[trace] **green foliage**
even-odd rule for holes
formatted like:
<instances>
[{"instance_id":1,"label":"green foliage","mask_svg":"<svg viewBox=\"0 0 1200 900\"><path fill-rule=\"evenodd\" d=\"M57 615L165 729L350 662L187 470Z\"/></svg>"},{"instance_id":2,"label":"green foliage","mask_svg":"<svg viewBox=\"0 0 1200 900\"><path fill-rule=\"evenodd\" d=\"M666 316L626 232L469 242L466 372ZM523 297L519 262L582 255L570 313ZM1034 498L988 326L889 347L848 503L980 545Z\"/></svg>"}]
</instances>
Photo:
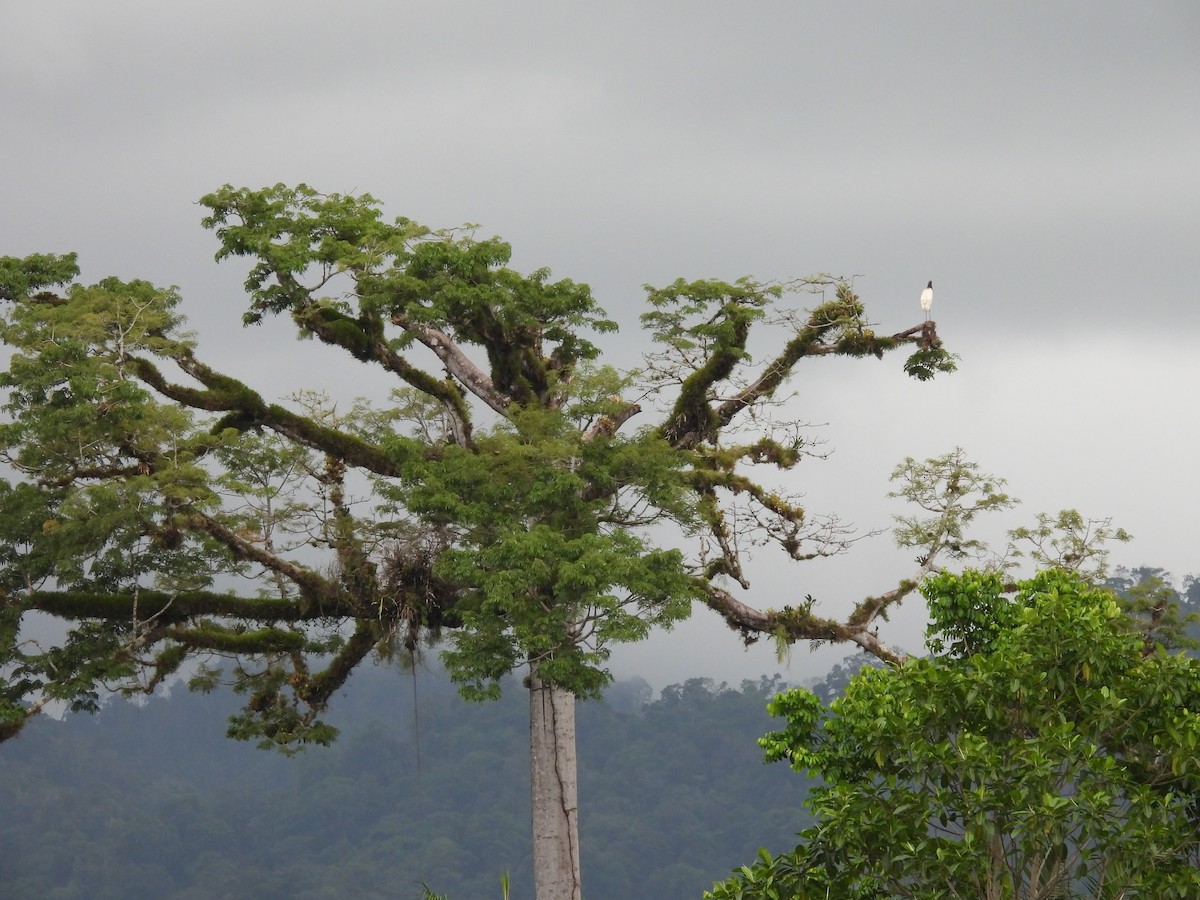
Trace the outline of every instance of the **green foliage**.
<instances>
[{"instance_id":1,"label":"green foliage","mask_svg":"<svg viewBox=\"0 0 1200 900\"><path fill-rule=\"evenodd\" d=\"M391 319L414 327L391 345L397 350L411 344L421 326L444 330L457 342L486 349L495 385L520 402L546 398L556 382L580 361L594 358L600 351L579 333L589 328L604 333L617 328L597 307L587 286L564 280L550 282L547 268L526 276L507 268L512 248L498 238L479 240L455 230L434 232L405 218L383 223L378 202L370 196L323 195L303 184L293 188L281 184L257 191L226 186L200 200L212 212L203 222L222 242L216 258L247 257L255 261L245 285L253 301L244 321L257 324L265 314L290 311L303 332L344 348L363 361L377 357L385 321ZM340 277L350 280L358 302L358 309L312 295ZM450 398L429 379L405 366L403 375L421 389ZM543 341L556 346L552 353L543 354Z\"/></svg>"},{"instance_id":2,"label":"green foliage","mask_svg":"<svg viewBox=\"0 0 1200 900\"><path fill-rule=\"evenodd\" d=\"M293 188L278 184L265 190L236 189L229 185L201 198L201 204L212 212L203 221L204 226L214 231L221 245L216 256L217 260L242 255L257 260L245 283L254 303L246 316L247 324L260 321L264 313L284 310L306 299L307 293L294 280L316 266L323 281L344 270L358 275L404 253L407 242L428 232L425 228L403 219L390 226L382 223L377 201L370 196L322 195L303 183Z\"/></svg>"},{"instance_id":3,"label":"green foliage","mask_svg":"<svg viewBox=\"0 0 1200 900\"><path fill-rule=\"evenodd\" d=\"M851 682L864 668L885 665L875 657L860 651L846 656L841 662L834 665L822 680L813 685L811 690L822 703L827 705L842 694Z\"/></svg>"},{"instance_id":4,"label":"green foliage","mask_svg":"<svg viewBox=\"0 0 1200 900\"><path fill-rule=\"evenodd\" d=\"M768 854L713 890L711 897L950 897L1117 896L1192 897L1200 890L1200 837L1200 663L1159 650L1148 655L1112 595L1062 570L1043 571L1006 599L996 574L945 575L925 582L937 657L910 660L898 668L864 670L826 711L810 692L796 690L777 697L770 709L788 724L761 740L768 759L785 759L825 780L808 801L817 819L794 851L774 858Z\"/></svg>"},{"instance_id":5,"label":"green foliage","mask_svg":"<svg viewBox=\"0 0 1200 900\"><path fill-rule=\"evenodd\" d=\"M750 323L763 317L765 307L782 296L782 287L773 285L764 286L748 278L743 278L732 284L715 280L693 281L679 279L664 289L647 286L647 301L653 309L642 315L642 320L657 341L677 350L691 351L710 346L743 346Z\"/></svg>"},{"instance_id":6,"label":"green foliage","mask_svg":"<svg viewBox=\"0 0 1200 900\"><path fill-rule=\"evenodd\" d=\"M981 512L1009 508L1018 502L1003 491L1005 480L983 472L977 464L969 461L961 448L955 448L953 452L921 462L909 457L893 471L891 479L900 483L900 487L888 496L902 498L928 514L923 516L896 516L895 539L900 546L925 548L930 553L941 551L955 559L982 552L983 543L966 536L967 528Z\"/></svg>"},{"instance_id":7,"label":"green foliage","mask_svg":"<svg viewBox=\"0 0 1200 900\"><path fill-rule=\"evenodd\" d=\"M940 346L915 351L906 361L904 367L906 374L920 381L926 381L930 380L940 373L951 373L957 370L957 356L948 352Z\"/></svg>"},{"instance_id":8,"label":"green foliage","mask_svg":"<svg viewBox=\"0 0 1200 900\"><path fill-rule=\"evenodd\" d=\"M681 620L724 576L746 586L737 548L772 543L798 561L845 546L808 522L804 508L751 476L754 464L789 470L803 457L803 438L758 416L806 356L878 356L906 345L939 348L931 323L886 337L869 328L864 305L848 283L822 276L795 284L683 279L648 292L644 326L667 355L638 378L599 364L597 337L616 329L584 284L511 268L511 246L468 229L432 230L406 218L384 219L377 199L280 184L258 190L225 186L201 199L220 259L246 263L247 324L287 313L301 335L345 350L350 362L378 365L398 380L388 405L338 411L313 391L277 403L202 362L180 311L180 292L134 279L81 283L74 254L0 258L0 337L12 352L0 381L7 418L0 426L0 457L17 475L0 487L0 588L6 591L0 665L14 674L4 691L5 738L15 733L26 714L57 697L89 709L99 687L151 692L167 675L191 664L199 688L229 681L248 701L232 732L281 749L329 737L319 724L328 700L361 660L438 640L464 693L493 697L504 674L536 662L542 679L588 697L604 687L611 646ZM23 641L21 619L37 610L68 619L72 636L56 649ZM842 635L802 609L787 623L736 624L785 639ZM768 323L788 326L779 351L757 370L747 348L752 329ZM784 295L798 289L822 295L807 313L780 309ZM623 427L651 399L665 416L635 431ZM728 442L724 433L746 421L758 434Z\"/></svg>"},{"instance_id":9,"label":"green foliage","mask_svg":"<svg viewBox=\"0 0 1200 900\"><path fill-rule=\"evenodd\" d=\"M1004 594L1005 586L1001 574L995 571L983 572L968 569L960 575L944 572L927 580L921 590L927 599L929 618L927 645L932 654L964 658L980 653L992 653L1017 625L1020 607Z\"/></svg>"},{"instance_id":10,"label":"green foliage","mask_svg":"<svg viewBox=\"0 0 1200 900\"><path fill-rule=\"evenodd\" d=\"M781 294L779 287L764 287L746 278L733 285L714 280L690 282L680 279L666 288L656 289L647 286L647 301L654 309L642 315L642 323L652 334L654 340L665 345L672 358L688 360L693 371L685 373L666 434L674 440L691 432L704 441L715 437L720 424L718 414L708 405L709 393L713 385L729 378L738 364L748 359L746 345L752 323L763 317L763 306ZM678 366L671 367L678 374Z\"/></svg>"},{"instance_id":11,"label":"green foliage","mask_svg":"<svg viewBox=\"0 0 1200 900\"><path fill-rule=\"evenodd\" d=\"M498 679L526 659L538 659L541 678L565 685L580 696L594 696L608 680L602 665L610 643L641 639L653 625L668 625L686 616L697 591L678 551L654 549L632 529L618 527L628 515L611 501L614 494L623 495L625 506L651 505L686 518L689 500L677 455L654 435L582 441L563 414L526 410L514 416L513 425L476 438L473 452L450 446L435 462L416 461L405 471L409 479L402 491L406 507L431 521L457 529L458 541L437 562L434 574L462 589L463 629L454 634L444 658L468 695L478 699L493 695Z\"/></svg>"},{"instance_id":12,"label":"green foliage","mask_svg":"<svg viewBox=\"0 0 1200 900\"><path fill-rule=\"evenodd\" d=\"M58 492L39 490L34 486L26 483L11 484L0 479L0 570L3 574L0 590L9 593L38 584L54 570L55 552L43 542L33 539L34 535L54 530L57 523L56 510L59 500Z\"/></svg>"},{"instance_id":13,"label":"green foliage","mask_svg":"<svg viewBox=\"0 0 1200 900\"><path fill-rule=\"evenodd\" d=\"M41 289L69 284L79 273L76 254L70 253L65 255L47 254L34 254L23 258L9 257L0 257L0 300L10 301L36 293Z\"/></svg>"},{"instance_id":14,"label":"green foliage","mask_svg":"<svg viewBox=\"0 0 1200 900\"><path fill-rule=\"evenodd\" d=\"M1114 528L1109 519L1096 520L1086 519L1076 510L1062 510L1055 517L1044 513L1038 514L1036 526L1019 528L1010 532L1010 554L1015 557L1028 556L1038 567L1056 567L1077 571L1090 582L1101 582L1107 577L1109 551L1107 545L1110 541L1129 542L1133 537L1122 528Z\"/></svg>"}]
</instances>

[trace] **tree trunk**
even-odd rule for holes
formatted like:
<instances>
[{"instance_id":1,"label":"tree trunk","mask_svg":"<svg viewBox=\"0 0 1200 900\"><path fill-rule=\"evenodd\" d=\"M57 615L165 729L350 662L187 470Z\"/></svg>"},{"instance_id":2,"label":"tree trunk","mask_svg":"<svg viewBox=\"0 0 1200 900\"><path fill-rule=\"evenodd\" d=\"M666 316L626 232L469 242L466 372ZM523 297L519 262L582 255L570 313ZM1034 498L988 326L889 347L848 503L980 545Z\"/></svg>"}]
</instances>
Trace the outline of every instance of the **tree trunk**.
<instances>
[{"instance_id":1,"label":"tree trunk","mask_svg":"<svg viewBox=\"0 0 1200 900\"><path fill-rule=\"evenodd\" d=\"M536 900L581 900L575 720L575 696L565 689L544 684L538 676L536 663L531 663L529 682L530 696L530 743L532 794L533 862Z\"/></svg>"}]
</instances>

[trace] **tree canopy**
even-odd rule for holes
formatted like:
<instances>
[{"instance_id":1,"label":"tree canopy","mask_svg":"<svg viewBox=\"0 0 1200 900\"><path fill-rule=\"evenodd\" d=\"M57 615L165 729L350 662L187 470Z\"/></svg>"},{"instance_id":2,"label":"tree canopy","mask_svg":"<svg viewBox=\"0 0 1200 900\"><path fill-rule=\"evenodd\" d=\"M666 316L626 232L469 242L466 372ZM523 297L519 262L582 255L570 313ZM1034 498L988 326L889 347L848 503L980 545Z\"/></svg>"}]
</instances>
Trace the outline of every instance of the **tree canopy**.
<instances>
[{"instance_id":1,"label":"tree canopy","mask_svg":"<svg viewBox=\"0 0 1200 900\"><path fill-rule=\"evenodd\" d=\"M932 657L911 659L896 667L864 668L827 708L803 688L782 693L769 707L787 726L760 741L769 760L785 760L823 780L807 801L816 819L794 851L774 857L766 851L710 893L713 898L851 897L1044 898L1069 896L1187 898L1200 888L1200 662L1167 650L1124 612L1113 594L1063 570L1045 570L1008 593L999 572L942 573L921 587L930 604Z\"/></svg>"},{"instance_id":2,"label":"tree canopy","mask_svg":"<svg viewBox=\"0 0 1200 900\"><path fill-rule=\"evenodd\" d=\"M442 640L444 661L466 697L495 698L502 676L523 666L529 691L535 875L540 900L581 897L573 728L575 700L601 691L611 646L680 620L700 601L718 610L745 638L844 640L893 658L870 624L917 585L913 578L858 604L847 620L819 617L808 600L764 612L737 594L749 590L740 548L768 543L795 562L843 549L843 534L755 474L756 466L789 471L805 455L805 436L769 414L802 361L826 356L875 357L906 349L905 372L921 380L955 368L931 320L889 335L876 333L850 283L823 277L784 285L707 279L648 289L642 325L658 349L636 375L601 365L598 338L616 329L583 283L513 270L509 244L460 229L434 231L403 217L385 222L376 199L280 185L258 191L225 187L201 199L222 258L248 262L246 325L286 314L300 333L392 375L396 386L386 405L362 403L340 413L318 390L277 402L204 362L179 310L181 295L140 280L81 283L74 255L0 258L1 339L14 351L0 383L11 420L0 426L0 457L22 476L0 492L4 603L0 637L0 671L10 674L0 699L0 739L11 736L48 701L94 710L100 690L149 691L197 658L193 687L211 689L224 680L249 698L228 733L288 752L335 736L321 714L351 671L368 656L415 652L422 640ZM944 491L941 522L921 534L921 572L927 571L975 500ZM22 618L35 610L70 622L65 640L48 648L22 631ZM767 324L777 346L757 365L748 351L751 332ZM964 466L948 463L940 474L922 476L926 490L963 481ZM788 290L807 290L817 302L807 311L786 306Z\"/></svg>"},{"instance_id":3,"label":"tree canopy","mask_svg":"<svg viewBox=\"0 0 1200 900\"><path fill-rule=\"evenodd\" d=\"M205 689L227 680L248 698L230 733L283 749L332 738L319 715L362 658L416 648L422 637L441 637L452 674L470 696L493 696L500 675L532 660L543 681L588 696L605 684L608 646L685 617L696 600L714 607L749 640L765 632L788 640L832 636L878 645L868 625L881 608L913 589L908 581L843 622L821 618L802 604L762 612L736 595L747 584L737 548L750 531L796 560L837 550L837 536L795 502L751 477L754 466L791 469L805 452L805 437L764 417L801 360L829 355L873 356L908 347L907 372L923 380L955 366L929 322L889 335L875 333L851 284L824 278L788 285L704 280L648 289L643 325L659 349L637 379L600 364L598 338L616 329L583 284L510 269L510 245L460 229L435 231L405 218L385 221L376 199L280 185L260 190L225 187L201 199L222 258L248 261L246 324L289 315L299 332L396 377L390 400L339 411L317 389L278 402L203 362L176 289L109 277L82 284L74 254L0 258L1 339L11 348L0 454L18 477L0 484L0 664L9 675L0 698L0 737L10 736L47 701L94 710L100 691L150 691L192 657L204 661L193 683ZM20 622L34 610L71 623L61 643L26 640ZM750 359L746 341L769 317L781 344L762 364ZM815 291L813 309L786 312L782 302L791 288ZM650 529L665 522L682 530L664 547L651 538Z\"/></svg>"}]
</instances>

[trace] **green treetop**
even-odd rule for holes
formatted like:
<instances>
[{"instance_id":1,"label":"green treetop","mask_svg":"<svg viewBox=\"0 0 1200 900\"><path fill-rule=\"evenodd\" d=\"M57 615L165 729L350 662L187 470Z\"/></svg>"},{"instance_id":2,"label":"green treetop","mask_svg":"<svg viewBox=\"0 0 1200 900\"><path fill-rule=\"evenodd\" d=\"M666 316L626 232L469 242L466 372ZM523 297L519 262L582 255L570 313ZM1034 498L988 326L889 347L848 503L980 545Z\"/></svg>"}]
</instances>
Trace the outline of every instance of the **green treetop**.
<instances>
[{"instance_id":1,"label":"green treetop","mask_svg":"<svg viewBox=\"0 0 1200 900\"><path fill-rule=\"evenodd\" d=\"M539 659L543 678L585 695L601 688L607 647L683 617L697 598L715 607L748 636L763 631L797 639L838 626L805 612L761 613L719 585L720 575L743 582L727 500L751 505L765 534L796 559L824 550L798 504L763 487L749 475L754 463L788 469L801 457L801 438L768 430L743 443L722 440L732 423L771 401L802 359L826 355L875 356L908 345L910 373L922 379L954 366L929 323L886 337L869 330L861 302L846 283L821 283L836 295L799 318L777 355L755 368L746 351L749 332L785 293L779 285L701 280L650 291L645 326L663 350L646 372L660 420L633 432L622 427L642 411L626 376L596 364L595 337L615 330L585 285L508 268L509 245L458 231L435 232L406 219L386 222L371 196L340 196L279 185L258 191L226 187L202 199L223 257L249 259L247 324L287 313L301 332L397 377L391 404L336 415L320 394L305 393L282 405L202 362L174 289L111 278L83 285L73 254L0 259L0 298L8 305L0 335L13 351L3 380L10 419L0 430L4 458L20 477L0 489L4 599L5 734L50 698L90 709L102 685L131 691L153 687L190 657L237 657L232 679L251 696L239 732L280 745L327 737L316 716L353 665L372 652L450 628L448 662L467 690L486 694L515 665ZM21 640L20 618L35 609L76 623L59 648ZM653 546L647 528L673 521L707 548L707 557Z\"/></svg>"},{"instance_id":2,"label":"green treetop","mask_svg":"<svg viewBox=\"0 0 1200 900\"><path fill-rule=\"evenodd\" d=\"M788 724L761 741L769 760L786 760L824 780L808 801L818 820L794 851L774 858L767 852L709 895L715 898L845 897L985 898L1120 897L1190 898L1200 890L1200 662L1148 643L1111 593L1063 570L1046 570L1008 594L998 573L942 574L925 581L935 656L892 667L864 669L827 709L804 689L783 693L769 707Z\"/></svg>"}]
</instances>

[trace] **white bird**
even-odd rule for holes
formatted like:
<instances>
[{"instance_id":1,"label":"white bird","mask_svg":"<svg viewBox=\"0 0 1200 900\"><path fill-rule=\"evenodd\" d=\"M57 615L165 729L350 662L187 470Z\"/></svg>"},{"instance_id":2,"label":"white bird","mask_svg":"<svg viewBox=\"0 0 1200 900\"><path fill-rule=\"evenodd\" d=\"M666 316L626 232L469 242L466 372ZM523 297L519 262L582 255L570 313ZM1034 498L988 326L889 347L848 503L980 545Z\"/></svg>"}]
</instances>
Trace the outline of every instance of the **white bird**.
<instances>
[{"instance_id":1,"label":"white bird","mask_svg":"<svg viewBox=\"0 0 1200 900\"><path fill-rule=\"evenodd\" d=\"M933 298L933 288L932 281L929 281L926 288L922 290L920 297L920 308L925 314L926 321L929 321Z\"/></svg>"}]
</instances>

